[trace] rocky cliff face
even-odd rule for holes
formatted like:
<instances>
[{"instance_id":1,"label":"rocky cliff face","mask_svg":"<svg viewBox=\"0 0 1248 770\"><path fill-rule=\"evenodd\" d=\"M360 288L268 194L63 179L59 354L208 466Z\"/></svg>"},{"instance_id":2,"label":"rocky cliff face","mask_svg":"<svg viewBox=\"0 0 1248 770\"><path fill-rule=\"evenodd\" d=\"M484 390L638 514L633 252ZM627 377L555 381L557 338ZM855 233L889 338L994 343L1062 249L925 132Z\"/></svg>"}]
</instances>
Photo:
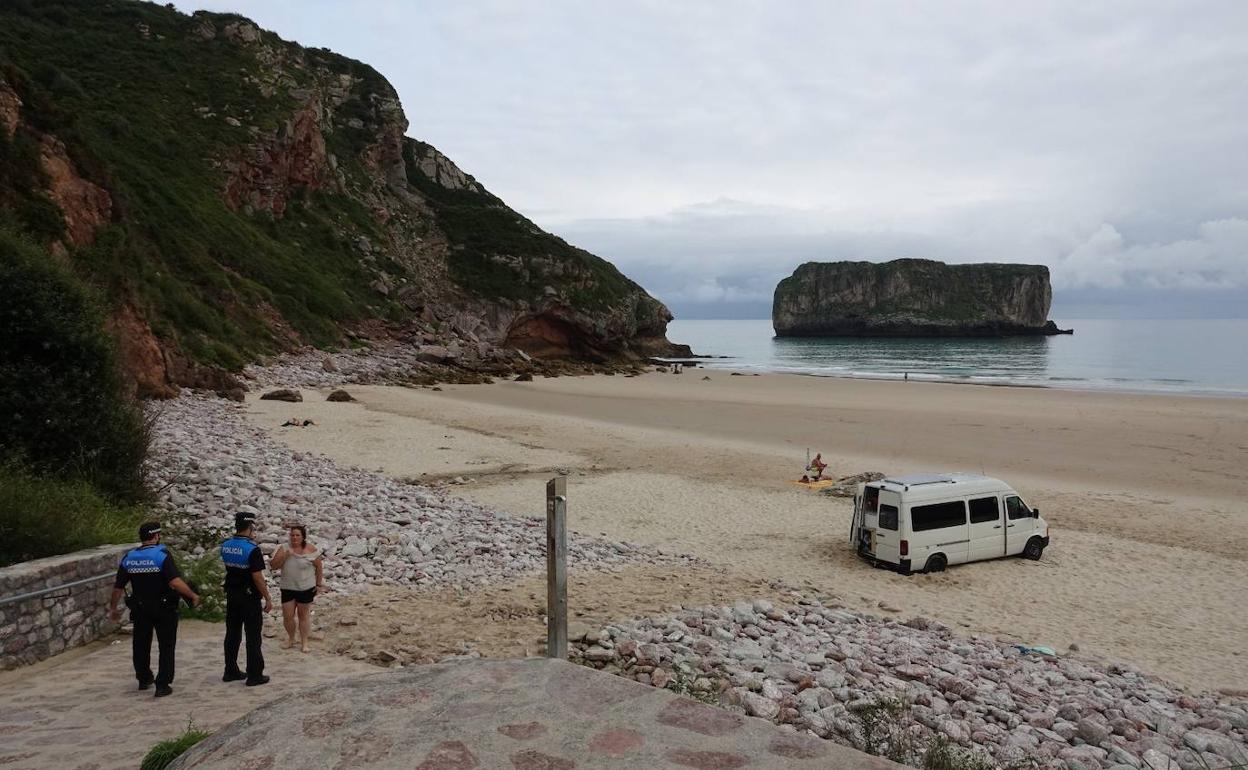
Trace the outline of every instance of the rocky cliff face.
<instances>
[{"instance_id":1,"label":"rocky cliff face","mask_svg":"<svg viewBox=\"0 0 1248 770\"><path fill-rule=\"evenodd\" d=\"M1050 275L1046 266L1011 264L979 264L949 265L932 260L901 259L881 264L866 262L805 263L777 285L773 305L773 326L777 336L996 336L1060 333L1047 317L1051 301Z\"/></svg>"},{"instance_id":2,"label":"rocky cliff face","mask_svg":"<svg viewBox=\"0 0 1248 770\"><path fill-rule=\"evenodd\" d=\"M362 334L512 347L533 355L609 360L670 351L667 309L608 262L543 231L506 205L434 147L407 137L408 121L392 86L370 67L322 49L302 49L236 15L200 13L189 16L148 2L15 1L0 8L0 202L15 215L0 222L48 246L103 292L114 311L113 327L142 392L159 395L178 385L200 385L261 356L307 343L330 348Z\"/></svg>"}]
</instances>

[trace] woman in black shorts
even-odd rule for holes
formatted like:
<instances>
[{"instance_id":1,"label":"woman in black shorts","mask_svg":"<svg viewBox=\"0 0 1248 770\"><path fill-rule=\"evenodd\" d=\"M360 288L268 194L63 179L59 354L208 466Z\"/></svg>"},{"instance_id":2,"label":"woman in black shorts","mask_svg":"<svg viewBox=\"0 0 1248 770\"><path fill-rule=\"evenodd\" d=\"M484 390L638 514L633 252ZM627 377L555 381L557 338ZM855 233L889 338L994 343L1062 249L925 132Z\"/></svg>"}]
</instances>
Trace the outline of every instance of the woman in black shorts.
<instances>
[{"instance_id":1,"label":"woman in black shorts","mask_svg":"<svg viewBox=\"0 0 1248 770\"><path fill-rule=\"evenodd\" d=\"M323 556L321 551L307 541L306 526L296 525L289 528L289 545L280 546L271 559L271 566L281 570L280 587L284 626L289 638L281 647L289 648L295 645L297 631L302 652L309 652L308 641L310 630L310 606L318 589L323 588Z\"/></svg>"}]
</instances>

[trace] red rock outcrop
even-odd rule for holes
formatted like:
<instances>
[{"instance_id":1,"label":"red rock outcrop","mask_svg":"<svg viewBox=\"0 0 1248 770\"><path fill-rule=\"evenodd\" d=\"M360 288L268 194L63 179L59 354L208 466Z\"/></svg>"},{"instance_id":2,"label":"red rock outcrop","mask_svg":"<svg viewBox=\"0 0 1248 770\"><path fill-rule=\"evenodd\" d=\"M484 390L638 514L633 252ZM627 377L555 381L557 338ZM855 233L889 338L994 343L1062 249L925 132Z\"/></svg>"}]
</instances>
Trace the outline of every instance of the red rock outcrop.
<instances>
[{"instance_id":1,"label":"red rock outcrop","mask_svg":"<svg viewBox=\"0 0 1248 770\"><path fill-rule=\"evenodd\" d=\"M313 191L323 186L327 177L328 160L322 127L323 109L319 99L314 97L290 118L275 137L247 147L242 158L225 163L230 175L224 190L225 201L234 211L248 207L253 210L269 212L280 218L293 195Z\"/></svg>"},{"instance_id":2,"label":"red rock outcrop","mask_svg":"<svg viewBox=\"0 0 1248 770\"><path fill-rule=\"evenodd\" d=\"M116 339L123 369L130 375L136 394L143 398L169 398L178 395L178 389L169 382L165 354L147 321L131 305L124 305L108 320L109 329Z\"/></svg>"},{"instance_id":3,"label":"red rock outcrop","mask_svg":"<svg viewBox=\"0 0 1248 770\"><path fill-rule=\"evenodd\" d=\"M106 190L82 177L78 172L69 156L63 143L55 137L44 135L40 143L40 162L48 184L46 192L61 211L66 229L66 236L72 245L80 246L92 243L98 230L111 220L112 208L112 198Z\"/></svg>"}]
</instances>

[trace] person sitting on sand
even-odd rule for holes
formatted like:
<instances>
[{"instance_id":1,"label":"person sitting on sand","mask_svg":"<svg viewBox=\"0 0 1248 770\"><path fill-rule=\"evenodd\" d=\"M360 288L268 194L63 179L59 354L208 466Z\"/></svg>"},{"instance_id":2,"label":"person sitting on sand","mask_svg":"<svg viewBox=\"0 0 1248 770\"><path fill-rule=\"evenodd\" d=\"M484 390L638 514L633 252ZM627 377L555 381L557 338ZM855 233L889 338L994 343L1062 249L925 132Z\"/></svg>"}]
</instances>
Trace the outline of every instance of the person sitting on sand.
<instances>
[{"instance_id":1,"label":"person sitting on sand","mask_svg":"<svg viewBox=\"0 0 1248 770\"><path fill-rule=\"evenodd\" d=\"M289 639L281 646L285 649L293 647L298 632L301 652L309 652L308 641L310 630L310 606L318 589L323 589L323 555L319 549L307 542L306 526L296 525L289 528L289 545L280 546L270 560L271 567L281 570L281 598L284 626Z\"/></svg>"},{"instance_id":2,"label":"person sitting on sand","mask_svg":"<svg viewBox=\"0 0 1248 770\"><path fill-rule=\"evenodd\" d=\"M815 457L811 462L808 469L815 472L814 480L817 481L821 480L822 474L827 465L821 458L821 453L817 453Z\"/></svg>"}]
</instances>

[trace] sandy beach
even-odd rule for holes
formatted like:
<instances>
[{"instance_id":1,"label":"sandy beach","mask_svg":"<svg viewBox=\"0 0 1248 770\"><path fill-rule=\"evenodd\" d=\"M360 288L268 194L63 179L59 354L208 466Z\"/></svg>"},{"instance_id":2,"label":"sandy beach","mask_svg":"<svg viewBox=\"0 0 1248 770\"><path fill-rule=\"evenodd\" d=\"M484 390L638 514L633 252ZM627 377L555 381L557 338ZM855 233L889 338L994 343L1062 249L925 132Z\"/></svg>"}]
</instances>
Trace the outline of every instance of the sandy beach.
<instances>
[{"instance_id":1,"label":"sandy beach","mask_svg":"<svg viewBox=\"0 0 1248 770\"><path fill-rule=\"evenodd\" d=\"M960 629L1064 649L1075 643L1081 656L1127 662L1191 688L1248 687L1248 618L1239 610L1248 587L1248 506L1248 400L834 379L786 375L732 376L726 371L687 370L681 375L564 378L430 389L352 386L358 404L330 403L308 390L303 404L248 400L250 419L293 448L419 483L454 482L453 493L523 517L543 515L545 480L558 471L569 475L569 525L574 530L696 554L741 583L779 578L839 596L851 607L882 613L881 602L907 616L926 615ZM832 477L872 470L887 472L962 470L998 476L1015 486L1051 523L1053 543L1040 563L1011 559L956 567L943 574L903 577L857 561L846 541L852 504L795 486L808 449L822 452ZM645 578L627 580L655 604L683 602L680 580L642 587ZM316 421L307 428L280 428L281 421L296 416ZM625 615L645 607L620 604Z\"/></svg>"}]
</instances>

